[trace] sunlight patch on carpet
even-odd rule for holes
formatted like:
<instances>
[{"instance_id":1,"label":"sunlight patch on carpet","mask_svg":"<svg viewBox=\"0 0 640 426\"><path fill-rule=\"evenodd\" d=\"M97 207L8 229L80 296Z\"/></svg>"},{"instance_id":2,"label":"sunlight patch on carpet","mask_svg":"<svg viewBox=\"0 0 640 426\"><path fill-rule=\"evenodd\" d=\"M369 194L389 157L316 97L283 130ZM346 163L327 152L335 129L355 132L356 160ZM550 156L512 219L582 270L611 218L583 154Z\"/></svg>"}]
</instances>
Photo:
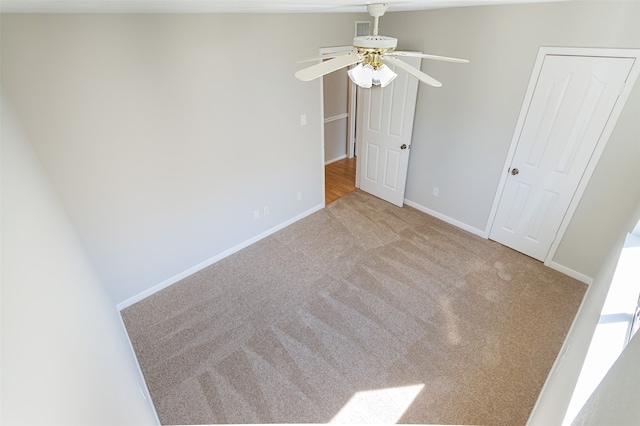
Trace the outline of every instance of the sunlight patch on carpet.
<instances>
[{"instance_id":1,"label":"sunlight patch on carpet","mask_svg":"<svg viewBox=\"0 0 640 426\"><path fill-rule=\"evenodd\" d=\"M356 392L348 402L333 418L329 423L397 423L405 412L409 407L425 385L415 385Z\"/></svg>"}]
</instances>

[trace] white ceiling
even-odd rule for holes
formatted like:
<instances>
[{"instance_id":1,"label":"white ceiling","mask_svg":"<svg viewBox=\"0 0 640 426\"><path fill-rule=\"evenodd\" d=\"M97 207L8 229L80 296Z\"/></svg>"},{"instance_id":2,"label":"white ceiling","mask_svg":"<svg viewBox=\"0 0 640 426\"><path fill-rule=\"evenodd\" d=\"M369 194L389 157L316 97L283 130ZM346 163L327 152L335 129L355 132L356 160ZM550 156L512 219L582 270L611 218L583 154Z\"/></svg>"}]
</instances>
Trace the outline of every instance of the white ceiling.
<instances>
[{"instance_id":1,"label":"white ceiling","mask_svg":"<svg viewBox=\"0 0 640 426\"><path fill-rule=\"evenodd\" d=\"M205 13L308 13L353 12L366 12L365 3L380 3L380 1L364 0L0 0L0 11L7 12L76 13L80 12L95 13ZM387 0L390 12L399 11L421 10L454 7L522 3L565 1L570 0Z\"/></svg>"}]
</instances>

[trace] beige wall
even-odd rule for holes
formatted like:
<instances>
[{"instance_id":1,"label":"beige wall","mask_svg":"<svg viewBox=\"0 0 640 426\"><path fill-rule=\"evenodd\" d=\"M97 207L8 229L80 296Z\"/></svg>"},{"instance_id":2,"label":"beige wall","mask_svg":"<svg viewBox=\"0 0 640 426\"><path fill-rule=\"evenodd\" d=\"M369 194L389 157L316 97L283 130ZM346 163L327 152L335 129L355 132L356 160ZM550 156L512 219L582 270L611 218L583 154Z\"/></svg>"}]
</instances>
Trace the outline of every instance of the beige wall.
<instances>
[{"instance_id":1,"label":"beige wall","mask_svg":"<svg viewBox=\"0 0 640 426\"><path fill-rule=\"evenodd\" d=\"M154 424L156 420L151 403L141 394L144 384L121 322L110 298L64 209L59 201L4 93L1 97L2 160L1 167L2 204L1 215L2 248L1 253L2 270L1 331L2 406L0 422L7 425L31 424L54 425L101 425Z\"/></svg>"},{"instance_id":2,"label":"beige wall","mask_svg":"<svg viewBox=\"0 0 640 426\"><path fill-rule=\"evenodd\" d=\"M422 85L419 89L408 178L406 199L481 231L485 230L515 126L539 47L550 46L640 48L640 2L590 1L573 1L560 3L459 8L407 13L388 13L381 21L381 32L399 38L399 48L470 59L469 65L424 60L422 69L443 82L443 88L436 89ZM640 138L640 84L637 84L568 229L553 260L563 266L590 277L595 277L617 237L620 223L626 223L640 200L640 146L637 142ZM433 186L439 187L439 197L432 196Z\"/></svg>"},{"instance_id":3,"label":"beige wall","mask_svg":"<svg viewBox=\"0 0 640 426\"><path fill-rule=\"evenodd\" d=\"M303 66L295 61L316 54L321 47L343 44L353 36L353 22L363 16L346 14L226 15L117 15L3 15L1 23L2 81L38 154L115 303L135 295L323 203L320 81L300 82L292 75ZM269 205L270 214L254 221L253 212ZM306 114L308 125L300 126L300 114Z\"/></svg>"}]
</instances>

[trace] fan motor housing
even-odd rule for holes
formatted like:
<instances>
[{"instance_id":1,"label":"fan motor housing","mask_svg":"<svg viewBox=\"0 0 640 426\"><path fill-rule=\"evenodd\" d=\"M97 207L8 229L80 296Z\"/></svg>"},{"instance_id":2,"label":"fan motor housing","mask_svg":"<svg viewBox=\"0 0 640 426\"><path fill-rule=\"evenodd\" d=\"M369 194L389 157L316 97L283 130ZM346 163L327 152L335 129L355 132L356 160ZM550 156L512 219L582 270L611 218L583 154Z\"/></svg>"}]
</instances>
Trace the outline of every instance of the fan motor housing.
<instances>
[{"instance_id":1,"label":"fan motor housing","mask_svg":"<svg viewBox=\"0 0 640 426\"><path fill-rule=\"evenodd\" d=\"M390 50L396 49L397 45L397 38L389 37L381 35L370 35L368 36L361 36L353 38L353 46L358 49Z\"/></svg>"}]
</instances>

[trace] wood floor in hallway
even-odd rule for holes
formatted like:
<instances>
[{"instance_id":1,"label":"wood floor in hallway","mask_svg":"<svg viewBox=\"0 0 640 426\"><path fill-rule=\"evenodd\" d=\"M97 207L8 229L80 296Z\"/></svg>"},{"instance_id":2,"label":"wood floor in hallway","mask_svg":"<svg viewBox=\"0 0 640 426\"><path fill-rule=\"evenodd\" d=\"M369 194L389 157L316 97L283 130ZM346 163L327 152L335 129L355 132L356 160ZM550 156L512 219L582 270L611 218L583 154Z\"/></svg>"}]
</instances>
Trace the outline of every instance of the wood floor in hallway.
<instances>
[{"instance_id":1,"label":"wood floor in hallway","mask_svg":"<svg viewBox=\"0 0 640 426\"><path fill-rule=\"evenodd\" d=\"M325 166L325 204L328 204L350 193L356 189L355 185L356 165L356 157L351 158L346 158L332 163Z\"/></svg>"}]
</instances>

